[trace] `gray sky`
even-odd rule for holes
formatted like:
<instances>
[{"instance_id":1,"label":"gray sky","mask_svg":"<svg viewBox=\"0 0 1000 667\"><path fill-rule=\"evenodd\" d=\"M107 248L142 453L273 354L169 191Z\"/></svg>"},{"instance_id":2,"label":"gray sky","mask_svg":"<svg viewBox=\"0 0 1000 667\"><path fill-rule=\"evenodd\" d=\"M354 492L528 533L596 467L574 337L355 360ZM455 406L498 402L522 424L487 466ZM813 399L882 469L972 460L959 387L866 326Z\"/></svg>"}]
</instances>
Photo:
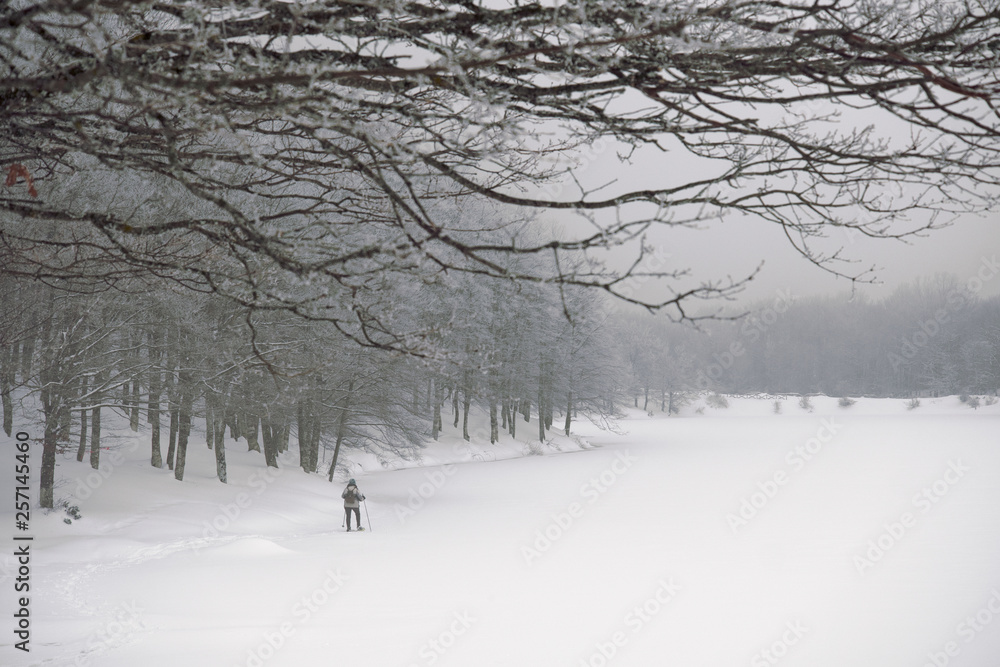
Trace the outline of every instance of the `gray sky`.
<instances>
[{"instance_id":1,"label":"gray sky","mask_svg":"<svg viewBox=\"0 0 1000 667\"><path fill-rule=\"evenodd\" d=\"M671 268L691 268L693 282L745 278L764 260L762 271L739 298L738 304L773 298L781 290L791 290L797 298L823 294L850 294L851 281L833 276L807 261L794 249L778 225L758 219L733 219L702 224L703 229L665 228L649 235L648 240ZM857 263L840 265L844 273L855 274L871 268L877 284L857 286L860 291L879 300L901 285L941 273L952 273L962 282L975 278L981 267L991 265L993 258L1000 258L1000 211L981 215L967 215L950 225L921 237L910 237L907 242L886 239L876 240L832 228L826 251L843 246L843 256ZM662 187L668 182L705 177L697 163L684 170L676 168L676 162L688 156L652 151L625 164L620 162L612 143L585 148L575 176L587 190L611 183L600 191L600 196L611 196L627 189ZM979 293L985 296L1000 294L1000 274L986 281ZM580 191L569 183L560 190L547 192L556 199L568 199ZM621 253L623 263L633 255Z\"/></svg>"},{"instance_id":2,"label":"gray sky","mask_svg":"<svg viewBox=\"0 0 1000 667\"><path fill-rule=\"evenodd\" d=\"M734 220L697 231L669 230L662 238L673 238L669 245L679 264L688 263L698 278L746 277L763 259L764 267L742 296L741 301L771 299L779 290L791 290L798 298L822 294L850 293L850 280L828 274L799 255L776 226L762 221ZM841 230L833 230L831 241L843 244L844 255L858 263L844 266L847 273L874 267L878 284L857 286L860 291L874 298L884 298L901 285L940 273L953 273L962 283L975 278L982 267L984 276L998 272L987 268L1000 256L1000 214L992 214L987 218L970 217L922 237L915 237L906 242L849 237ZM981 295L1000 294L1000 274L984 282Z\"/></svg>"}]
</instances>

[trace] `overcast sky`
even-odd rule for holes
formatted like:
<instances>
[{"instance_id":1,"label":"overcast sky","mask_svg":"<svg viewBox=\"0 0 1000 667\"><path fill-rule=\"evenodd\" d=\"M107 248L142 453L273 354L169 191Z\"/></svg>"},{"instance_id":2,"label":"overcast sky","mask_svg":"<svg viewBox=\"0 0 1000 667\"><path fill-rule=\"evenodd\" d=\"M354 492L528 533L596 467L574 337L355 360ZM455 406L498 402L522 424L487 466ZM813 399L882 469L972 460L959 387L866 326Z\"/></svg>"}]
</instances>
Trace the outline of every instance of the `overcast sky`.
<instances>
[{"instance_id":1,"label":"overcast sky","mask_svg":"<svg viewBox=\"0 0 1000 667\"><path fill-rule=\"evenodd\" d=\"M803 297L821 294L849 294L851 287L849 280L828 274L799 255L776 226L762 221L735 220L727 223L715 224L701 231L671 230L662 238L673 238L671 253L681 263L688 263L699 277L743 277L751 273L762 259L765 265L743 295L746 300L769 299L781 290L791 290L796 296ZM900 285L940 273L953 273L963 283L975 277L982 266L995 266L995 260L1000 258L1000 213L985 218L966 218L950 226L910 240L906 243L893 240L873 240L858 236L848 237L843 230L834 230L830 240L843 243L845 255L858 263L844 266L845 272L854 272L874 267L878 284L860 285L856 288L875 298L887 296ZM985 282L981 294L1000 294L1000 274ZM983 276L998 272L986 268Z\"/></svg>"},{"instance_id":2,"label":"overcast sky","mask_svg":"<svg viewBox=\"0 0 1000 667\"><path fill-rule=\"evenodd\" d=\"M781 290L791 290L797 298L825 294L850 294L851 281L830 274L810 263L794 249L779 226L761 219L734 218L722 222L705 222L702 229L670 228L651 233L647 239L668 263L667 268L692 268L692 278L698 281L746 278L763 260L764 266L755 279L740 296L739 303L773 298ZM1000 211L983 215L970 215L922 237L910 237L907 242L884 239L875 240L840 229L831 229L825 251L843 246L843 255L857 263L839 265L845 274L855 274L874 269L868 277L878 280L877 284L858 284L857 289L876 299L887 296L900 285L941 273L952 273L963 283L975 277L981 266L993 266L994 257L1000 259ZM600 196L611 196L625 190L663 186L673 180L702 177L698 168L676 169L677 162L688 162L686 156L654 151L627 164L620 163L613 146L609 144L584 150L575 175L587 189L614 182L600 192ZM983 285L982 296L1000 294L1000 274ZM579 191L572 185L565 185L561 191L547 193L559 199L570 199Z\"/></svg>"}]
</instances>

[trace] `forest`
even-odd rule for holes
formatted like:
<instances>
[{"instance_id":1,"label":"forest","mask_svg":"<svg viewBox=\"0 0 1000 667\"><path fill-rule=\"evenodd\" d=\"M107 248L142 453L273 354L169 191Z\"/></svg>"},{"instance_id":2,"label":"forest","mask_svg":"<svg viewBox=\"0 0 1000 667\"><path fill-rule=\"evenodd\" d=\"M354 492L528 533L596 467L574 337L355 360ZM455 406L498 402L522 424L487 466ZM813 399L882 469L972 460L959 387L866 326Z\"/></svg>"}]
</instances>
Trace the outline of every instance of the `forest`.
<instances>
[{"instance_id":1,"label":"forest","mask_svg":"<svg viewBox=\"0 0 1000 667\"><path fill-rule=\"evenodd\" d=\"M150 463L183 480L194 420L203 420L220 481L226 482L225 449L235 437L273 466L294 435L303 469L333 477L343 447L408 456L447 427L468 434L470 410L488 413L490 442L520 429L518 416L539 415L537 439L554 429L571 432L573 419L607 420L626 404L671 411L688 391L910 395L997 389L997 303L958 278L915 285L882 302L832 298L765 304L732 321L703 304L735 295L755 276L692 275L681 257L662 253L655 235L721 221L761 220L783 231L792 252L856 285L878 278L845 260L829 231L891 241L931 232L959 217L995 211L1000 146L996 112L999 9L976 2L695 2L440 3L435 0L348 2L134 2L26 0L11 4L0 28L0 165L6 178L0 192L0 376L5 430L27 405L43 428L39 503L51 508L57 455L68 448L99 466L102 414L114 409L150 432ZM651 156L670 168L618 178L634 161Z\"/></svg>"},{"instance_id":2,"label":"forest","mask_svg":"<svg viewBox=\"0 0 1000 667\"><path fill-rule=\"evenodd\" d=\"M986 394L995 395L1000 385L1000 297L980 295L983 284L977 279L963 282L953 275L941 275L900 287L881 301L848 294L796 299L791 291L778 294L772 301L753 304L746 315L730 321L710 321L696 329L659 324L640 319L630 321L622 333L631 374L629 385L636 408L668 410L672 393L682 392L674 400L684 401L684 390L733 394L825 395L836 397L911 397Z\"/></svg>"}]
</instances>

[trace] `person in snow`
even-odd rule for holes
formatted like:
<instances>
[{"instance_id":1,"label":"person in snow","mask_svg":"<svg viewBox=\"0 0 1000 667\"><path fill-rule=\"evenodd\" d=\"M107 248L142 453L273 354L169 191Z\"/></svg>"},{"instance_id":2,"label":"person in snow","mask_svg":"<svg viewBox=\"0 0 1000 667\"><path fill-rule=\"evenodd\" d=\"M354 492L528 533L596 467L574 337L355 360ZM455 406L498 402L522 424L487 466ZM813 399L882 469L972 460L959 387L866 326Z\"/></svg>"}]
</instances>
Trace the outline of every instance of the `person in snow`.
<instances>
[{"instance_id":1,"label":"person in snow","mask_svg":"<svg viewBox=\"0 0 1000 667\"><path fill-rule=\"evenodd\" d=\"M360 518L360 502L365 500L365 496L361 493L356 484L355 480L351 477L347 486L342 493L346 517L347 531L351 531L351 511L353 510L356 519L357 529L362 530Z\"/></svg>"}]
</instances>

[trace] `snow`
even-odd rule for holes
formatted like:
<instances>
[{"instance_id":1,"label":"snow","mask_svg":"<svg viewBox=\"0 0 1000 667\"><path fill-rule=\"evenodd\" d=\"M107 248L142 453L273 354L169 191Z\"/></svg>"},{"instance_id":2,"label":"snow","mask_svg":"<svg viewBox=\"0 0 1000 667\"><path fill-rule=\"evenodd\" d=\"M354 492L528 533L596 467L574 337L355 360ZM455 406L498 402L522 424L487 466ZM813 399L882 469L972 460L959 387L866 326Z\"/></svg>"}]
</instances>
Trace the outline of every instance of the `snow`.
<instances>
[{"instance_id":1,"label":"snow","mask_svg":"<svg viewBox=\"0 0 1000 667\"><path fill-rule=\"evenodd\" d=\"M357 456L351 472L366 495L371 532L342 531L341 481L304 473L292 463L270 474L243 442L227 441L230 484L214 480L214 460L197 433L189 449L185 482L149 466L147 435L122 428L110 437L104 476L70 457L59 460L57 498L75 499L83 518L67 526L64 512L31 512L31 654L13 649L11 542L3 549L1 664L80 665L290 666L332 664L367 666L483 665L530 666L758 665L884 667L995 666L1000 645L1000 404L972 410L954 397L926 399L913 411L900 399L862 399L845 409L833 398L815 397L813 413L801 409L793 396L774 414L774 397L731 398L725 410L694 403L675 418L633 410L614 433L577 422L578 435L529 448L538 426L519 422L519 441L465 443L452 434L426 448L421 465ZM0 520L13 526L12 503L7 501Z\"/></svg>"}]
</instances>

